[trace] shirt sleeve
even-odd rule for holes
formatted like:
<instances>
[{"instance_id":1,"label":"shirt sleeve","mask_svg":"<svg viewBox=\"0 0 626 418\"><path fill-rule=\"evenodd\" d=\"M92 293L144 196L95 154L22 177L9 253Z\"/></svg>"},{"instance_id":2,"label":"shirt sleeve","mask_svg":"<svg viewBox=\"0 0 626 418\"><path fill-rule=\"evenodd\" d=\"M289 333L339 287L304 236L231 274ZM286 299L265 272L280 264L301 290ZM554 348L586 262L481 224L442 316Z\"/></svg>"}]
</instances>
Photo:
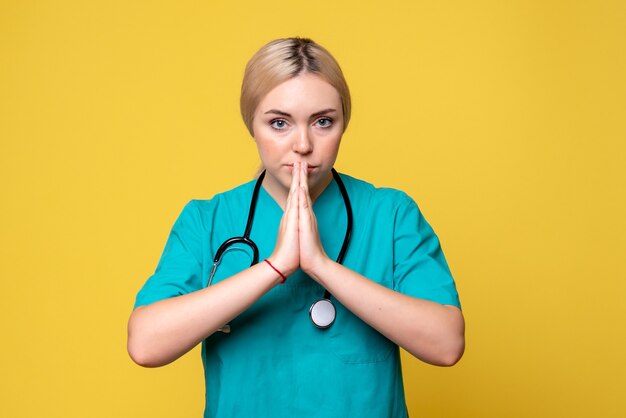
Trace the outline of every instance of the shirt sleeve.
<instances>
[{"instance_id":1,"label":"shirt sleeve","mask_svg":"<svg viewBox=\"0 0 626 418\"><path fill-rule=\"evenodd\" d=\"M423 216L415 202L409 197L404 195L405 199L397 210L394 229L394 290L415 297L429 300L439 303L461 307L455 284L440 245L439 239Z\"/></svg>"},{"instance_id":2,"label":"shirt sleeve","mask_svg":"<svg viewBox=\"0 0 626 418\"><path fill-rule=\"evenodd\" d=\"M155 272L146 282L137 295L134 308L161 300L193 292L202 288L202 266L201 262L202 258L201 235L202 225L198 209L193 200L186 205L173 226L161 257Z\"/></svg>"}]
</instances>

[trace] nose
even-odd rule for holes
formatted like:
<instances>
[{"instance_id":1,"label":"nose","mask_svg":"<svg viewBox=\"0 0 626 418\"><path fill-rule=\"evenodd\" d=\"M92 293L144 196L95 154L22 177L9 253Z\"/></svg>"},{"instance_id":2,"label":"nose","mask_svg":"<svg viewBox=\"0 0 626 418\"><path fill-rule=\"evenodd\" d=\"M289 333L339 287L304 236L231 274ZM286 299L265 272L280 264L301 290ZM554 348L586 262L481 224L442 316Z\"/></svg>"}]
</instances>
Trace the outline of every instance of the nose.
<instances>
[{"instance_id":1,"label":"nose","mask_svg":"<svg viewBox=\"0 0 626 418\"><path fill-rule=\"evenodd\" d=\"M310 136L307 128L303 128L297 133L293 143L292 150L297 153L305 155L311 153L313 149L313 143Z\"/></svg>"}]
</instances>

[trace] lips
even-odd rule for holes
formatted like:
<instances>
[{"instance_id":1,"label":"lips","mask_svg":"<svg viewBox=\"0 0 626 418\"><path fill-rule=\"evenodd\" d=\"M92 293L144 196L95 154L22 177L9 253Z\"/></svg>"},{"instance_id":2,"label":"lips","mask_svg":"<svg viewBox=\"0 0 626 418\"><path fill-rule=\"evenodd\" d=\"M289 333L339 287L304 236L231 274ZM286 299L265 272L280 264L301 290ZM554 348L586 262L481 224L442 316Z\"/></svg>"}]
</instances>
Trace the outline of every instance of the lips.
<instances>
[{"instance_id":1,"label":"lips","mask_svg":"<svg viewBox=\"0 0 626 418\"><path fill-rule=\"evenodd\" d=\"M310 169L314 169L319 167L320 166L308 164L307 168ZM291 168L293 168L294 164L295 163L291 163L289 164L285 164L285 166L287 166Z\"/></svg>"},{"instance_id":2,"label":"lips","mask_svg":"<svg viewBox=\"0 0 626 418\"><path fill-rule=\"evenodd\" d=\"M307 173L310 173L317 169L320 166L314 165L308 165L307 168ZM292 164L285 164L289 171L293 171L294 166L293 162Z\"/></svg>"}]
</instances>

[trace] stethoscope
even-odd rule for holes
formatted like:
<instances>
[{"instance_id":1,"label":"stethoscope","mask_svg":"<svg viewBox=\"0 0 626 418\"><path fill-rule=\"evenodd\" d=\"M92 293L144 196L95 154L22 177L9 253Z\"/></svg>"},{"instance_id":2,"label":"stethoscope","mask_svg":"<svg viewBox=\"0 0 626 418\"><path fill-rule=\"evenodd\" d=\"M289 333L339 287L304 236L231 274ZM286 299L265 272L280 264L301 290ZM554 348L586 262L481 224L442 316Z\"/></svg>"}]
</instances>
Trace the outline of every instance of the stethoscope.
<instances>
[{"instance_id":1,"label":"stethoscope","mask_svg":"<svg viewBox=\"0 0 626 418\"><path fill-rule=\"evenodd\" d=\"M249 246L253 252L252 266L258 263L259 253L258 248L254 242L250 239L250 235L260 188L265 175L265 171L263 171L257 180L253 191L245 231L243 236L230 238L221 244L216 253L212 269L208 280L207 287L211 285L215 273L223 255L228 248L235 244L243 244ZM309 315L310 319L315 326L320 329L327 329L332 325L336 317L336 309L331 299L331 295L329 291L325 290L324 296L312 304L309 310ZM353 219L351 204L344 183L334 168L331 170L333 177L337 184L345 204L347 216L347 225L344 240L338 256L337 255L336 262L342 264L351 236ZM226 333L230 333L230 326L227 324L217 330Z\"/></svg>"}]
</instances>

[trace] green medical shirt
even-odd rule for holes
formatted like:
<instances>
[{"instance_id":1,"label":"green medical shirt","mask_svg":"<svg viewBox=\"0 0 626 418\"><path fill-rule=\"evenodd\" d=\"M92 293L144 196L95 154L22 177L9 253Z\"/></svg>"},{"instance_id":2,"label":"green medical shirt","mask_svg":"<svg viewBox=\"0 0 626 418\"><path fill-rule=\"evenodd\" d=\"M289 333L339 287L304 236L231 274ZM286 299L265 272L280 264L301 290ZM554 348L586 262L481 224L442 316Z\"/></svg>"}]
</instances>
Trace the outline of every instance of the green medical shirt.
<instances>
[{"instance_id":1,"label":"green medical shirt","mask_svg":"<svg viewBox=\"0 0 626 418\"><path fill-rule=\"evenodd\" d=\"M334 324L327 330L317 329L308 318L310 305L325 294L321 286L299 270L282 285L276 286L242 314L230 322L231 334L216 332L202 343L202 355L206 384L206 400L205 417L377 417L407 417L398 347L358 318L334 299L337 315ZM402 192L392 189L376 188L370 184L342 174L352 206L354 220L352 237L343 264L370 279L404 294L460 307L455 285L436 236L412 199ZM156 270L137 295L135 307L198 290L206 286L217 248L228 238L242 235L245 228L254 180L208 200L195 200L187 204L174 226ZM332 181L314 204L322 244L329 257L336 258L344 239L347 219L344 203L336 183ZM258 246L260 260L269 257L274 248L279 224L283 211L262 187L250 236ZM225 253L212 282L217 283L248 267L252 258L249 247L238 246Z\"/></svg>"}]
</instances>

